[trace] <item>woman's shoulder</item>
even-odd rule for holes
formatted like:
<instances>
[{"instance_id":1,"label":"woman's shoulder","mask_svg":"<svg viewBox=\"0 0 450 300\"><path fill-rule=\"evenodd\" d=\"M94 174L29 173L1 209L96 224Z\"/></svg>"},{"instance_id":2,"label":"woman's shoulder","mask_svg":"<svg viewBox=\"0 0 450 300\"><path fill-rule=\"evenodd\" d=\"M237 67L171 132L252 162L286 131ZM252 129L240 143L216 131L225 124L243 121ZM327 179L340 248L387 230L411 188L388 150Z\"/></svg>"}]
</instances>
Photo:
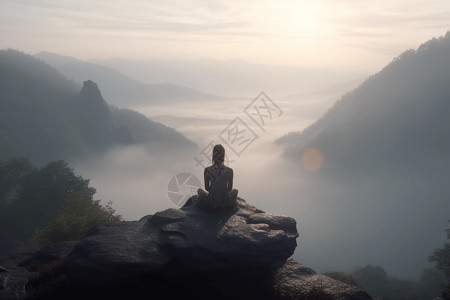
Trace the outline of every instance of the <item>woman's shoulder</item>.
<instances>
[{"instance_id":1,"label":"woman's shoulder","mask_svg":"<svg viewBox=\"0 0 450 300\"><path fill-rule=\"evenodd\" d=\"M204 173L207 174L205 173L210 173L214 171L213 166L214 165L210 166L209 166L204 169Z\"/></svg>"},{"instance_id":2,"label":"woman's shoulder","mask_svg":"<svg viewBox=\"0 0 450 300\"><path fill-rule=\"evenodd\" d=\"M204 173L214 173L219 169L216 165L212 164L214 165L209 166L204 169ZM233 169L224 165L222 165L221 164L220 169L225 171L226 172L228 172L233 173Z\"/></svg>"}]
</instances>

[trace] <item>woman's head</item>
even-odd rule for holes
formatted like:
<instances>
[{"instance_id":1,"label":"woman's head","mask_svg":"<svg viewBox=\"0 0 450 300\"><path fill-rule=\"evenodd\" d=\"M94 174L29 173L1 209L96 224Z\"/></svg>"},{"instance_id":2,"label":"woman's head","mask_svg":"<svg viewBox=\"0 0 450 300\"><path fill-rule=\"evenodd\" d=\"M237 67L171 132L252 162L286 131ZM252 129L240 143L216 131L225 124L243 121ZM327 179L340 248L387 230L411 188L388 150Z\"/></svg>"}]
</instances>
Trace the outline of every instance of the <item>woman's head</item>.
<instances>
[{"instance_id":1,"label":"woman's head","mask_svg":"<svg viewBox=\"0 0 450 300\"><path fill-rule=\"evenodd\" d=\"M225 151L224 147L220 144L218 144L214 146L213 151L213 155L212 159L213 163L223 163L224 161L225 155Z\"/></svg>"}]
</instances>

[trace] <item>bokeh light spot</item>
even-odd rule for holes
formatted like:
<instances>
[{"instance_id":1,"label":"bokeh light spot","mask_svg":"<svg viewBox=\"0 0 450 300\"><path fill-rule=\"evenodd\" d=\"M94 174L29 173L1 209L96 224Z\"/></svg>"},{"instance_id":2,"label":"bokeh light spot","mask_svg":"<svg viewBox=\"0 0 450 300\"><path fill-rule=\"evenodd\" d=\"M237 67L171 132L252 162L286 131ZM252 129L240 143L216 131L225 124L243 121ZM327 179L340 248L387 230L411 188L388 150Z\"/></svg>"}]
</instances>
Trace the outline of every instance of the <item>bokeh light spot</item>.
<instances>
[{"instance_id":1,"label":"bokeh light spot","mask_svg":"<svg viewBox=\"0 0 450 300\"><path fill-rule=\"evenodd\" d=\"M301 163L303 167L304 168L309 171L316 171L320 169L322 167L323 163L323 154L316 148L313 147L306 149L303 153L301 157Z\"/></svg>"}]
</instances>

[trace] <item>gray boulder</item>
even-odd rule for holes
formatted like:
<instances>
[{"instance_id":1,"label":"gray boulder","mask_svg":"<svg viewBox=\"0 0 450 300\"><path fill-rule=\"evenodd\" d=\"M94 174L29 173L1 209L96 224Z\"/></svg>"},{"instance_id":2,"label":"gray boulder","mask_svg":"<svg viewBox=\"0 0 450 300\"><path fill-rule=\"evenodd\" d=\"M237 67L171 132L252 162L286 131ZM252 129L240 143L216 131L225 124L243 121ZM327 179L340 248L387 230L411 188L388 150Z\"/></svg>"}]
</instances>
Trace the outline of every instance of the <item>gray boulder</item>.
<instances>
[{"instance_id":1,"label":"gray boulder","mask_svg":"<svg viewBox=\"0 0 450 300\"><path fill-rule=\"evenodd\" d=\"M52 245L34 253L22 253L0 258L0 264L4 267L4 271L0 272L0 300L24 299L27 295L27 285L31 279L37 275L37 269L40 267L62 260L70 253L77 242L75 241L69 241Z\"/></svg>"},{"instance_id":2,"label":"gray boulder","mask_svg":"<svg viewBox=\"0 0 450 300\"><path fill-rule=\"evenodd\" d=\"M273 283L274 287L275 297L279 299L315 299L314 296L318 299L328 299L322 295L330 295L329 299L342 300L367 300L372 299L366 292L354 286L340 282L327 276L320 274L305 266L300 264L291 258L289 258L284 265L276 270ZM319 298L320 294L323 298Z\"/></svg>"},{"instance_id":3,"label":"gray boulder","mask_svg":"<svg viewBox=\"0 0 450 300\"><path fill-rule=\"evenodd\" d=\"M0 272L0 299L22 299L26 296L25 289L25 285L27 284L29 275L26 269L19 266L20 262L22 261L25 256L19 254L8 257L8 259L0 259L1 264L7 272Z\"/></svg>"},{"instance_id":4,"label":"gray boulder","mask_svg":"<svg viewBox=\"0 0 450 300\"><path fill-rule=\"evenodd\" d=\"M179 209L171 208L143 218L139 221L110 224L97 227L89 232L75 247L66 260L65 265L69 276L74 280L88 284L95 281L96 285L114 282L162 271L168 263L175 260L187 268L200 272L214 272L231 270L246 267L264 267L273 268L281 266L294 252L298 235L295 220L289 217L264 213L240 198L238 207L229 211L209 211L196 206Z\"/></svg>"}]
</instances>

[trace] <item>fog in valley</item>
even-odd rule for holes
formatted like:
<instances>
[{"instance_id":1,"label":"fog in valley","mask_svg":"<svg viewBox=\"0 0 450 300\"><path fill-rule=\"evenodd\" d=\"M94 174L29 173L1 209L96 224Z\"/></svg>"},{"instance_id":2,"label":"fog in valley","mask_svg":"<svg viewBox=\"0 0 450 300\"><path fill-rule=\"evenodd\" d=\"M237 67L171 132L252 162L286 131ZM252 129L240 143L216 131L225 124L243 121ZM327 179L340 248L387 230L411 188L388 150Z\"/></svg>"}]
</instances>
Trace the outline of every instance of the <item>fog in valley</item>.
<instances>
[{"instance_id":1,"label":"fog in valley","mask_svg":"<svg viewBox=\"0 0 450 300\"><path fill-rule=\"evenodd\" d=\"M268 213L295 218L299 235L293 259L319 273L338 271L337 280L351 279L377 299L423 299L440 294L438 283L445 281L450 298L448 246L450 174L450 3L430 0L354 1L254 1L234 2L217 0L161 1L63 1L55 5L43 0L29 1L5 0L0 11L0 257L0 274L11 256L21 251L33 252L52 243L80 240L93 226L121 220L110 207L126 221L137 220L169 208L179 208L199 187L204 188L203 169L211 164L212 146L222 143L226 152L225 164L234 170L234 184L239 197ZM190 175L200 186L175 183ZM0 275L0 299L7 283ZM291 247L296 236L290 230ZM438 256L434 250L447 246Z\"/></svg>"},{"instance_id":2,"label":"fog in valley","mask_svg":"<svg viewBox=\"0 0 450 300\"><path fill-rule=\"evenodd\" d=\"M113 207L128 220L135 220L169 207L176 207L168 198L168 184L174 175L185 172L193 174L203 183L203 168L197 164L193 157L202 157L201 151L211 143L221 143L225 146L228 158L226 162L235 172L234 185L239 191L239 196L267 212L291 216L297 220L300 234L294 258L304 264L312 266L319 272L333 270L350 271L355 267L369 264L382 266L388 273L401 278L416 278L424 267L429 267L427 256L444 241L448 210L440 208L431 208L423 198L413 201L406 185L397 190L394 186L389 192L382 192L383 184L375 181L353 186L351 190L317 176L316 171L305 169L300 160L294 161L283 157L284 147L275 143L276 139L291 131L302 130L316 121L335 103L336 95L332 93L285 97L270 97L282 110L282 115L267 121L264 133L243 111L254 98L230 99L218 101L179 104L167 106L132 107L154 120L175 128L198 145L198 149L191 152L177 152L172 155L148 152L143 146L132 146L110 150L105 156L75 167L76 171L91 180L92 185L97 188L97 198L114 202ZM240 117L259 137L238 157L218 136L236 117ZM260 91L255 91L256 98ZM328 164L325 157L323 164Z\"/></svg>"}]
</instances>

